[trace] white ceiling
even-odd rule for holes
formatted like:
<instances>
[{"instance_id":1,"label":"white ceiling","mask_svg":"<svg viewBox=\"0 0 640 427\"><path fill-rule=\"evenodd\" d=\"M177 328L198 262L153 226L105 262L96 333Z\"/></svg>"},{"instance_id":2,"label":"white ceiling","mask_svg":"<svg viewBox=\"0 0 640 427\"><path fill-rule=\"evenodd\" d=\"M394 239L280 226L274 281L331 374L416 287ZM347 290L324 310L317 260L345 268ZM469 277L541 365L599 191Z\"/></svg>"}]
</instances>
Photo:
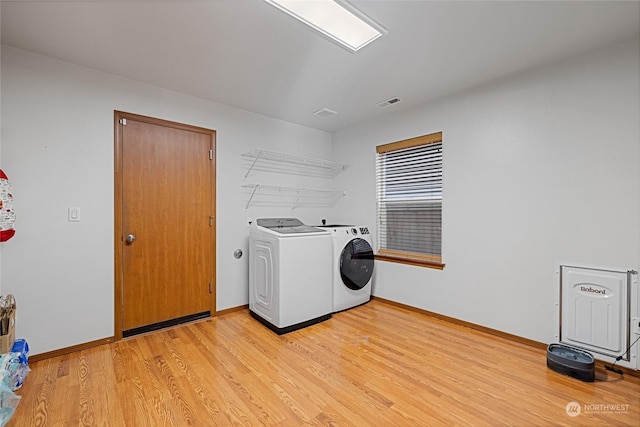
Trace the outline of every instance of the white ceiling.
<instances>
[{"instance_id":1,"label":"white ceiling","mask_svg":"<svg viewBox=\"0 0 640 427\"><path fill-rule=\"evenodd\" d=\"M639 36L640 32L640 1L493 2L481 1L350 1L353 5L384 27L389 33L357 53L350 53L263 1L8 1L1 2L1 36L3 44L38 53L83 66L326 131L334 131L517 72L540 66ZM399 97L401 102L382 110L375 105L391 97ZM322 108L334 109L338 114L328 118L316 117L313 112Z\"/></svg>"}]
</instances>

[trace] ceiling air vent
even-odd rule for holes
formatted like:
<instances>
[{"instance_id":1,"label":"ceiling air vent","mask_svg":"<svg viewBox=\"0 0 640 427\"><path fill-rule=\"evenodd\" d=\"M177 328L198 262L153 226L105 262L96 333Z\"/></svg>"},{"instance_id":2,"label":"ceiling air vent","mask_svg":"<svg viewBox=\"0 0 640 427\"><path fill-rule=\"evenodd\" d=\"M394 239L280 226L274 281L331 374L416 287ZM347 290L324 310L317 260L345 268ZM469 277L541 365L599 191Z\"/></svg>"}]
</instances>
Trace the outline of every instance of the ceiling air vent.
<instances>
[{"instance_id":1,"label":"ceiling air vent","mask_svg":"<svg viewBox=\"0 0 640 427\"><path fill-rule=\"evenodd\" d=\"M384 108L390 105L400 102L400 99L396 97L395 97L379 103L376 105L380 108Z\"/></svg>"},{"instance_id":2,"label":"ceiling air vent","mask_svg":"<svg viewBox=\"0 0 640 427\"><path fill-rule=\"evenodd\" d=\"M323 108L319 110L314 112L313 114L320 117L326 118L337 114L337 112L327 108Z\"/></svg>"}]
</instances>

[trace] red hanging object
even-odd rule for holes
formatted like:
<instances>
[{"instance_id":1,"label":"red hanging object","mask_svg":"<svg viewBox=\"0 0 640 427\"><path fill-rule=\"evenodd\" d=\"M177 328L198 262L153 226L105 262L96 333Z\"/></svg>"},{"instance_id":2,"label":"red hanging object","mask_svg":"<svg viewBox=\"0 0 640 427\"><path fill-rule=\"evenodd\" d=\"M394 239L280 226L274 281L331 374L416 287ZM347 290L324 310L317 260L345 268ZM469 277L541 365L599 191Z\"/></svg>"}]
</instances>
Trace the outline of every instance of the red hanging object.
<instances>
[{"instance_id":1,"label":"red hanging object","mask_svg":"<svg viewBox=\"0 0 640 427\"><path fill-rule=\"evenodd\" d=\"M4 242L12 238L15 234L14 224L15 220L15 213L13 209L13 197L9 180L5 173L0 168L0 242Z\"/></svg>"}]
</instances>

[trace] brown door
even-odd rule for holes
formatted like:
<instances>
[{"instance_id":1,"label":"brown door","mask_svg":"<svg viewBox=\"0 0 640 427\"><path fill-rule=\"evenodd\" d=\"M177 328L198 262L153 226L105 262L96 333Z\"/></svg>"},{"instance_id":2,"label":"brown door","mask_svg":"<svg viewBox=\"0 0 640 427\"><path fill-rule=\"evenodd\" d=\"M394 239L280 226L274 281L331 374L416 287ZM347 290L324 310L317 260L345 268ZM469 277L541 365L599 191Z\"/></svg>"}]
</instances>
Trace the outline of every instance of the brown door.
<instances>
[{"instance_id":1,"label":"brown door","mask_svg":"<svg viewBox=\"0 0 640 427\"><path fill-rule=\"evenodd\" d=\"M215 197L215 131L115 111L116 167L115 215L116 219L116 338L195 318L205 317L215 312L214 270L215 266L215 229L214 225Z\"/></svg>"}]
</instances>

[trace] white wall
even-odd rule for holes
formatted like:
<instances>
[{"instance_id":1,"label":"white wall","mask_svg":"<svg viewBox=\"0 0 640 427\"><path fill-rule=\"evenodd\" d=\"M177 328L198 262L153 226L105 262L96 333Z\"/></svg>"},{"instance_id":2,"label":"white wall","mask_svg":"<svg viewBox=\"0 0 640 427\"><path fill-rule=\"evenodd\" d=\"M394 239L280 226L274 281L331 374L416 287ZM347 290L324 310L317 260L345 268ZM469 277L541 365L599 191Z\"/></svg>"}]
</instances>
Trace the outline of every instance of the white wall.
<instances>
[{"instance_id":1,"label":"white wall","mask_svg":"<svg viewBox=\"0 0 640 427\"><path fill-rule=\"evenodd\" d=\"M558 265L562 263L624 269L640 267L640 89L639 44L637 39L446 98L412 111L402 111L334 134L334 157L353 166L337 179L350 195L337 205L336 220L375 226L375 146L443 130L444 158L443 260L447 267L442 271L382 262L377 262L373 291L377 296L542 342L554 342L557 328Z\"/></svg>"},{"instance_id":2,"label":"white wall","mask_svg":"<svg viewBox=\"0 0 640 427\"><path fill-rule=\"evenodd\" d=\"M29 339L33 355L112 336L114 307L113 252L113 113L114 109L217 129L217 309L247 304L247 255L236 261L231 255L237 247L247 252L247 216L297 216L310 224L327 217L328 221L368 224L375 235L375 145L443 130L445 152L443 257L447 267L442 271L378 262L373 294L542 342L552 342L556 331L557 269L559 263L640 269L640 124L639 42L635 40L443 99L420 108L399 112L334 134L330 134L133 82L3 46L0 82L2 86L0 165L12 181L17 212L16 237L1 245L1 294L14 293L18 301L17 335ZM239 154L257 147L334 160L352 165L331 184L319 179L254 172L246 181ZM256 182L347 189L347 196L332 209L245 208L246 198L239 185ZM66 218L68 206L81 207L82 222L69 224Z\"/></svg>"},{"instance_id":3,"label":"white wall","mask_svg":"<svg viewBox=\"0 0 640 427\"><path fill-rule=\"evenodd\" d=\"M78 67L48 58L3 46L1 69L2 99L1 167L12 181L17 217L15 238L2 244L1 289L3 294L13 293L18 301L17 336L26 338L35 354L114 336L114 147L113 110L120 110L217 130L217 309L222 310L248 303L248 255L236 260L232 255L236 247L248 254L246 218L264 216L297 216L306 222L316 222L329 215L328 209L252 208L245 212L245 198L240 184L261 182L324 188L332 184L316 178L293 176L281 177L264 172L253 173L245 180L240 154L257 147L326 159L331 159L331 135L326 133ZM81 207L81 222L67 222L67 207Z\"/></svg>"}]
</instances>

